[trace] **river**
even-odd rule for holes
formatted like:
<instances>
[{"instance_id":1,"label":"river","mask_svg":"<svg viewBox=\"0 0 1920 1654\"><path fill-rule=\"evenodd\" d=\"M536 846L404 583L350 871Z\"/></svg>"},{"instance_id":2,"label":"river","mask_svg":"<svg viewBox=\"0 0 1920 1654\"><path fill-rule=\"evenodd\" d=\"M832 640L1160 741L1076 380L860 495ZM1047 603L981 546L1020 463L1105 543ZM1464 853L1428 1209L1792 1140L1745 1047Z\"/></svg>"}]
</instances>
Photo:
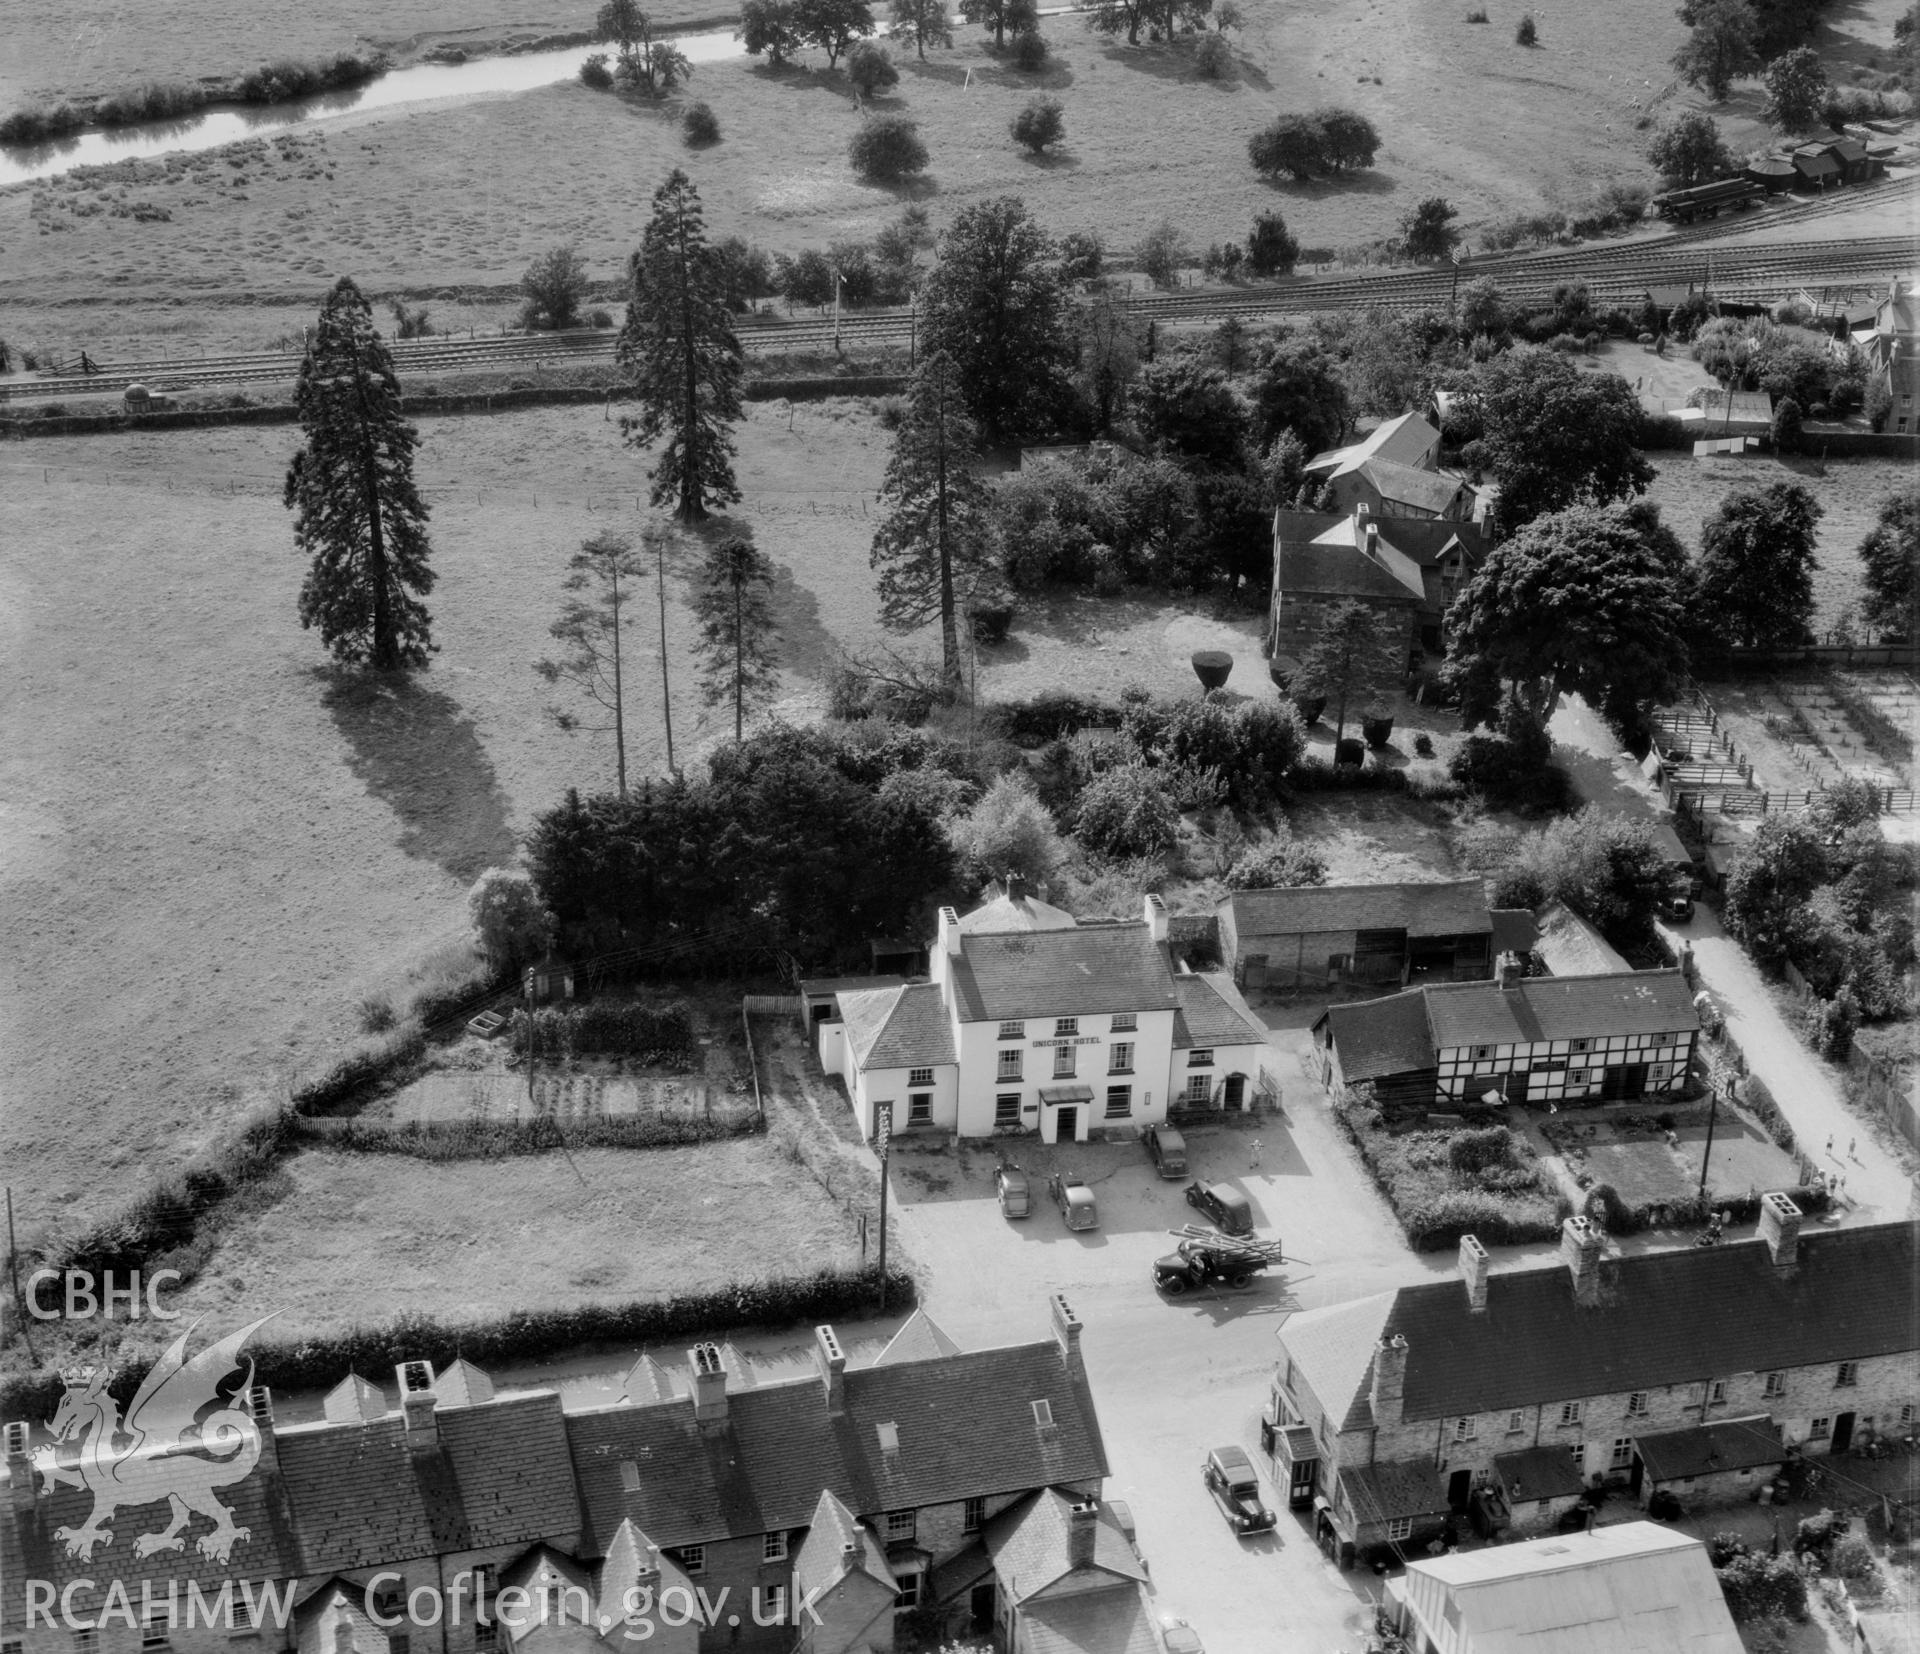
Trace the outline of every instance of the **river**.
<instances>
[{"instance_id":1,"label":"river","mask_svg":"<svg viewBox=\"0 0 1920 1654\"><path fill-rule=\"evenodd\" d=\"M0 186L56 176L77 167L209 149L253 136L268 135L359 112L482 94L519 92L574 79L588 54L607 47L586 45L534 53L481 57L462 64L424 64L392 71L361 86L271 106L217 106L184 119L90 131L38 146L0 149ZM730 30L673 37L673 43L696 65L743 55L743 48Z\"/></svg>"}]
</instances>

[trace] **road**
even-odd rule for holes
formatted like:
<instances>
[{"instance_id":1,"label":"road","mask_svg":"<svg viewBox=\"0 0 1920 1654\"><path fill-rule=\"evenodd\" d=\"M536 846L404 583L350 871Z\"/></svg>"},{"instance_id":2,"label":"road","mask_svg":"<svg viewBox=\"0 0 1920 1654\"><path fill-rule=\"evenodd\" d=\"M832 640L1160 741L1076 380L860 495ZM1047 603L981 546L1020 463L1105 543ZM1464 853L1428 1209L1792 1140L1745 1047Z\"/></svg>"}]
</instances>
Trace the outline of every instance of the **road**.
<instances>
[{"instance_id":1,"label":"road","mask_svg":"<svg viewBox=\"0 0 1920 1654\"><path fill-rule=\"evenodd\" d=\"M1845 1179L1843 1199L1848 1223L1894 1221L1914 1215L1917 1192L1902 1149L1885 1123L1850 1107L1831 1069L1810 1051L1784 1012L1780 1000L1743 949L1722 927L1716 914L1703 902L1688 925L1667 930L1671 941L1691 945L1700 979L1721 1005L1731 1033L1753 1070L1765 1081L1801 1146L1828 1175ZM1606 807L1651 817L1662 812L1652 789L1599 716L1578 699L1569 697L1550 722L1558 759L1568 764L1581 797Z\"/></svg>"}]
</instances>

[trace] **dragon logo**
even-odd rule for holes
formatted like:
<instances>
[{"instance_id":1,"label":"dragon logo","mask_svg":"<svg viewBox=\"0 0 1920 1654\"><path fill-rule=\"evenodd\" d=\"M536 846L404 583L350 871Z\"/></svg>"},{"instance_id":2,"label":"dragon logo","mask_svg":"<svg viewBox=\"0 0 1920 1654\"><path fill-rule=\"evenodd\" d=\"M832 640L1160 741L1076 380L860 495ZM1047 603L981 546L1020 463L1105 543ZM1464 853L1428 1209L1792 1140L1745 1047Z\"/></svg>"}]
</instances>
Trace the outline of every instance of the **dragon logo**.
<instances>
[{"instance_id":1,"label":"dragon logo","mask_svg":"<svg viewBox=\"0 0 1920 1654\"><path fill-rule=\"evenodd\" d=\"M63 1372L66 1388L50 1426L56 1442L33 1455L46 1493L61 1485L83 1488L94 1497L85 1525L54 1530L70 1556L87 1562L96 1546L113 1544L113 1532L102 1524L120 1508L167 1502L172 1519L165 1528L133 1538L135 1556L185 1549L184 1532L195 1512L213 1521L214 1529L197 1540L200 1553L222 1563L251 1530L234 1525L233 1510L214 1497L214 1489L242 1481L259 1462L260 1430L245 1406L254 1371L250 1360L239 1383L239 1348L271 1315L253 1323L188 1359L185 1352L196 1321L150 1369L121 1420L104 1368L84 1367Z\"/></svg>"}]
</instances>

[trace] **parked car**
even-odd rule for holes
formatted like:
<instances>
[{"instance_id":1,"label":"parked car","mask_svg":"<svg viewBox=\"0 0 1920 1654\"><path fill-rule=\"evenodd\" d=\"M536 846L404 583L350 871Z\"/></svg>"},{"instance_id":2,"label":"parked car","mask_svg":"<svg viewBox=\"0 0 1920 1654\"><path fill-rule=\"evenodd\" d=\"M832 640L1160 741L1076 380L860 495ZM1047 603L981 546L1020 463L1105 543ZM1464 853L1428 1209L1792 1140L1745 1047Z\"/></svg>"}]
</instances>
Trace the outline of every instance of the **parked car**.
<instances>
[{"instance_id":1,"label":"parked car","mask_svg":"<svg viewBox=\"0 0 1920 1654\"><path fill-rule=\"evenodd\" d=\"M1061 1212L1066 1226L1072 1230L1087 1230L1098 1226L1097 1204L1092 1190L1077 1175L1056 1173L1048 1181L1049 1192Z\"/></svg>"},{"instance_id":2,"label":"parked car","mask_svg":"<svg viewBox=\"0 0 1920 1654\"><path fill-rule=\"evenodd\" d=\"M1204 1654L1203 1645L1197 1634L1184 1619L1168 1615L1161 1618L1162 1641L1167 1654Z\"/></svg>"},{"instance_id":3,"label":"parked car","mask_svg":"<svg viewBox=\"0 0 1920 1654\"><path fill-rule=\"evenodd\" d=\"M995 1174L995 1191L1003 1216L1009 1218L1024 1218L1031 1214L1030 1184L1026 1173L1014 1163L1006 1162L999 1166Z\"/></svg>"},{"instance_id":4,"label":"parked car","mask_svg":"<svg viewBox=\"0 0 1920 1654\"><path fill-rule=\"evenodd\" d=\"M1251 1460L1241 1448L1231 1445L1214 1448L1203 1463L1203 1475L1206 1485L1229 1524L1238 1533L1245 1534L1265 1531L1274 1527L1277 1518L1261 1499L1257 1473Z\"/></svg>"},{"instance_id":5,"label":"parked car","mask_svg":"<svg viewBox=\"0 0 1920 1654\"><path fill-rule=\"evenodd\" d=\"M1695 909L1695 894L1692 882L1686 878L1675 879L1661 902L1661 916L1670 922L1684 924L1692 919Z\"/></svg>"},{"instance_id":6,"label":"parked car","mask_svg":"<svg viewBox=\"0 0 1920 1654\"><path fill-rule=\"evenodd\" d=\"M1185 1191L1186 1201L1198 1210L1224 1234L1235 1236L1252 1235L1254 1227L1251 1205L1247 1197L1227 1184L1204 1185L1196 1180L1188 1185Z\"/></svg>"},{"instance_id":7,"label":"parked car","mask_svg":"<svg viewBox=\"0 0 1920 1654\"><path fill-rule=\"evenodd\" d=\"M1146 1128L1143 1143L1161 1178L1172 1178L1184 1176L1187 1170L1186 1146L1182 1135L1174 1128L1164 1125L1151 1125Z\"/></svg>"}]
</instances>

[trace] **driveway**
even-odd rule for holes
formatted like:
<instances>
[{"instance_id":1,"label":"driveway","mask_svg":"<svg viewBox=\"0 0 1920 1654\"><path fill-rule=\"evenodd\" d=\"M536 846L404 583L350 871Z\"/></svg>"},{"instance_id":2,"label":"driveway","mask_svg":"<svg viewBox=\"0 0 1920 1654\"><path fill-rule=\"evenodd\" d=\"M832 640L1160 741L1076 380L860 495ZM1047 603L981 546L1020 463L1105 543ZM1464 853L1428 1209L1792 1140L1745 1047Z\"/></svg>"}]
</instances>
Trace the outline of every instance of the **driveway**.
<instances>
[{"instance_id":1,"label":"driveway","mask_svg":"<svg viewBox=\"0 0 1920 1654\"><path fill-rule=\"evenodd\" d=\"M1012 1151L1029 1172L1071 1167L1094 1188L1102 1217L1098 1231L1070 1234L1042 1190L1030 1219L1004 1220L992 1198L993 1150L976 1148L894 1155L891 1175L902 1240L926 1273L925 1309L964 1347L1048 1336L1047 1295L1062 1290L1084 1324L1083 1347L1111 1461L1108 1494L1131 1503L1161 1612L1188 1619L1212 1654L1270 1654L1276 1647L1322 1654L1362 1647L1379 1581L1369 1572L1341 1573L1320 1555L1307 1528L1283 1508L1276 1532L1243 1542L1230 1533L1201 1484L1199 1464L1209 1447L1237 1441L1260 1463L1258 1420L1271 1385L1278 1329L1289 1313L1451 1273L1451 1255L1415 1256L1330 1116L1324 1094L1304 1069L1305 1030L1295 1026L1275 1033L1275 1069L1283 1083L1283 1117L1187 1131L1191 1176L1233 1184L1251 1199L1261 1234L1282 1239L1289 1261L1241 1292L1219 1289L1167 1301L1151 1285L1151 1263L1176 1244L1168 1232L1197 1217L1182 1198L1183 1181L1159 1180L1138 1145L1082 1145L1051 1151L1021 1139Z\"/></svg>"},{"instance_id":2,"label":"driveway","mask_svg":"<svg viewBox=\"0 0 1920 1654\"><path fill-rule=\"evenodd\" d=\"M1844 1177L1844 1223L1903 1221L1914 1212L1915 1186L1902 1149L1884 1122L1850 1108L1831 1069L1811 1052L1788 1019L1777 996L1742 947L1725 933L1716 913L1702 902L1687 926L1665 929L1671 943L1691 945L1698 976L1722 1007L1729 1029L1753 1070L1766 1082L1802 1149L1830 1176ZM1628 814L1664 814L1631 756L1622 752L1606 724L1582 702L1569 696L1550 723L1558 760L1567 764L1582 798Z\"/></svg>"}]
</instances>

